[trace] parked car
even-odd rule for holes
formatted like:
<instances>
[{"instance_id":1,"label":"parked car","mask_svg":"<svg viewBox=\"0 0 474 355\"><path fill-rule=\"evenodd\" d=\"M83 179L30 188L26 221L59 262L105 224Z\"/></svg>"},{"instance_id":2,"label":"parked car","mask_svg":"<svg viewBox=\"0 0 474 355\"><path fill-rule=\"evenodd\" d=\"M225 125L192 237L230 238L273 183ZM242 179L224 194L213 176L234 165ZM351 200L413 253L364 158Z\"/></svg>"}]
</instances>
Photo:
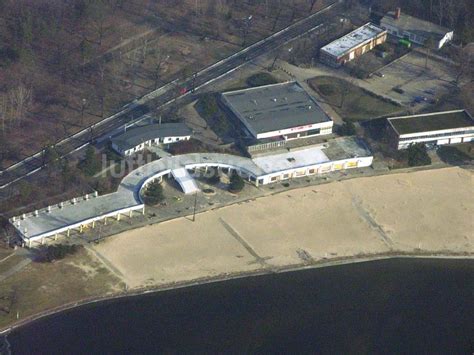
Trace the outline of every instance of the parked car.
<instances>
[{"instance_id":1,"label":"parked car","mask_svg":"<svg viewBox=\"0 0 474 355\"><path fill-rule=\"evenodd\" d=\"M425 97L421 96L415 96L413 100L415 103L419 103L429 100Z\"/></svg>"},{"instance_id":2,"label":"parked car","mask_svg":"<svg viewBox=\"0 0 474 355\"><path fill-rule=\"evenodd\" d=\"M383 78L384 76L384 74L380 72L375 72L374 74L378 76Z\"/></svg>"},{"instance_id":3,"label":"parked car","mask_svg":"<svg viewBox=\"0 0 474 355\"><path fill-rule=\"evenodd\" d=\"M426 89L428 90L424 90L424 93L431 95L435 96L433 95L435 95L435 91L431 89Z\"/></svg>"}]
</instances>

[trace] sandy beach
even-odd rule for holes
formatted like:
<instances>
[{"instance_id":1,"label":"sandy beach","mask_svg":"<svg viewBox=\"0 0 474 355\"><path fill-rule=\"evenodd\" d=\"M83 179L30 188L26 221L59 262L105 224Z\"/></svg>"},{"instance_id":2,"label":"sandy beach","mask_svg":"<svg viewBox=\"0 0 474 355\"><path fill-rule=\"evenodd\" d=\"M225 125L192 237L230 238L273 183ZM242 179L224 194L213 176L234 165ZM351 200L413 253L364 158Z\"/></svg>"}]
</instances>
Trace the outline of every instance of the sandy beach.
<instances>
[{"instance_id":1,"label":"sandy beach","mask_svg":"<svg viewBox=\"0 0 474 355\"><path fill-rule=\"evenodd\" d=\"M446 168L442 169L355 179L293 190L199 214L194 222L189 218L182 218L122 233L94 246L94 250L107 267L123 280L130 289L155 286L235 273L270 270L297 264L305 265L338 258L387 253L431 253L438 254L463 253L474 254L472 212L474 208L473 173L460 168Z\"/></svg>"}]
</instances>

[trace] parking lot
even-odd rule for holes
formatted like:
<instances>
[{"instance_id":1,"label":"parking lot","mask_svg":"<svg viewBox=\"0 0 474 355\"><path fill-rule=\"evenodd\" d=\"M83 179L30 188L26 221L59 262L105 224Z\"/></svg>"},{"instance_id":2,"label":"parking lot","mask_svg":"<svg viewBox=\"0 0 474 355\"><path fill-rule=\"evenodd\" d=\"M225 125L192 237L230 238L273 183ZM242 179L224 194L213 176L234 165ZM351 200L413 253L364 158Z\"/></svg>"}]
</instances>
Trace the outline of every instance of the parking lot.
<instances>
[{"instance_id":1,"label":"parking lot","mask_svg":"<svg viewBox=\"0 0 474 355\"><path fill-rule=\"evenodd\" d=\"M375 75L365 81L370 85L370 90L391 98L399 102L404 105L410 106L416 111L433 104L440 97L450 91L453 87L452 82L455 78L454 70L449 64L429 58L426 62L426 57L422 54L414 51L392 63L379 71L383 76ZM393 89L402 89L395 92Z\"/></svg>"}]
</instances>

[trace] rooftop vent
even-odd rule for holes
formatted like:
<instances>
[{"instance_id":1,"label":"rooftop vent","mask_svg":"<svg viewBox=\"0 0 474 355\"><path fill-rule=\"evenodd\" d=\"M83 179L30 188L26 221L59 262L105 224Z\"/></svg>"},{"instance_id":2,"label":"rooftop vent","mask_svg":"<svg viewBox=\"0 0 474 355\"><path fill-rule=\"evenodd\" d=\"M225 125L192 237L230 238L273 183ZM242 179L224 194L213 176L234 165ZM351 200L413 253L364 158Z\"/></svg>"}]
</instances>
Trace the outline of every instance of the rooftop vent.
<instances>
[{"instance_id":1,"label":"rooftop vent","mask_svg":"<svg viewBox=\"0 0 474 355\"><path fill-rule=\"evenodd\" d=\"M397 7L394 14L394 19L397 20L400 18L401 14L401 8L399 7Z\"/></svg>"}]
</instances>

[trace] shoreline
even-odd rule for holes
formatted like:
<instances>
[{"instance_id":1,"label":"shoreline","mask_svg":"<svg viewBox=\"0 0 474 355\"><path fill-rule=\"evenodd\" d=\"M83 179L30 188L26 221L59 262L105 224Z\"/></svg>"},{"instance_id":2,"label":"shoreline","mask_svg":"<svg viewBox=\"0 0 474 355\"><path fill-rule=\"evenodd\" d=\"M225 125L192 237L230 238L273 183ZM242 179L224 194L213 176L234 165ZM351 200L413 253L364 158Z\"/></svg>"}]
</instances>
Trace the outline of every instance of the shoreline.
<instances>
[{"instance_id":1,"label":"shoreline","mask_svg":"<svg viewBox=\"0 0 474 355\"><path fill-rule=\"evenodd\" d=\"M374 254L360 255L355 255L350 257L330 258L309 263L292 264L279 267L263 268L253 271L249 271L230 273L178 282L165 284L158 286L139 288L132 291L128 291L74 301L39 313L31 316L7 326L0 328L0 336L7 337L10 332L14 330L46 317L96 303L105 302L127 298L140 296L210 284L224 282L239 279L282 273L293 272L345 265L385 260L404 259L436 259L447 260L451 259L464 260L474 260L474 253L461 253L453 252L439 253L421 250L416 253L397 251Z\"/></svg>"}]
</instances>

